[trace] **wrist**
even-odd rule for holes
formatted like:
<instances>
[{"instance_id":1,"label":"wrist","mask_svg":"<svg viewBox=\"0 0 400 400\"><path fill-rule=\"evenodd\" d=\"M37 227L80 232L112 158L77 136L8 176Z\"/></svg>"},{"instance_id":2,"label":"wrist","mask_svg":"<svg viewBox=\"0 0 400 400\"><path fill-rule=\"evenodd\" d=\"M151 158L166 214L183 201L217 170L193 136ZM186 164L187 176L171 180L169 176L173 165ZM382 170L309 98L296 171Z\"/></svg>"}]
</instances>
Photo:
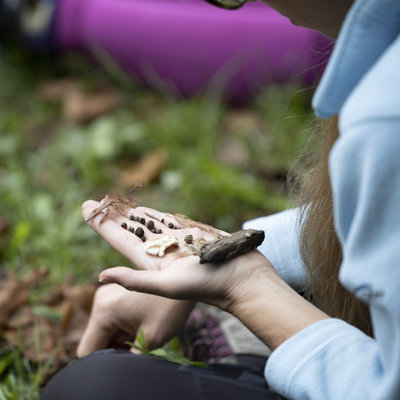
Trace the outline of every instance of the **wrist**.
<instances>
[{"instance_id":1,"label":"wrist","mask_svg":"<svg viewBox=\"0 0 400 400\"><path fill-rule=\"evenodd\" d=\"M302 297L281 279L271 265L257 266L244 282L231 291L225 310L231 313L236 317L251 331L272 350L297 333L316 322L330 317L324 313Z\"/></svg>"}]
</instances>

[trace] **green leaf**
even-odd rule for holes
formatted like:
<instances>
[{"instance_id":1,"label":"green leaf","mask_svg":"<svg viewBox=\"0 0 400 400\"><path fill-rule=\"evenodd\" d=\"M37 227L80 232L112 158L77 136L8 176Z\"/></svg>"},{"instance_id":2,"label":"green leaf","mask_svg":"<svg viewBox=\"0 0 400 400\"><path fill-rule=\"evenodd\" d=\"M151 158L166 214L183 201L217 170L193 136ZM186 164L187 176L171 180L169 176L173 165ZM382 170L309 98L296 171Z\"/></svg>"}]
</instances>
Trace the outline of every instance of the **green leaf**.
<instances>
[{"instance_id":1,"label":"green leaf","mask_svg":"<svg viewBox=\"0 0 400 400\"><path fill-rule=\"evenodd\" d=\"M136 341L139 345L138 351L139 350L144 353L147 354L150 352L149 348L148 348L144 334L143 328L141 327L137 336L136 337Z\"/></svg>"}]
</instances>

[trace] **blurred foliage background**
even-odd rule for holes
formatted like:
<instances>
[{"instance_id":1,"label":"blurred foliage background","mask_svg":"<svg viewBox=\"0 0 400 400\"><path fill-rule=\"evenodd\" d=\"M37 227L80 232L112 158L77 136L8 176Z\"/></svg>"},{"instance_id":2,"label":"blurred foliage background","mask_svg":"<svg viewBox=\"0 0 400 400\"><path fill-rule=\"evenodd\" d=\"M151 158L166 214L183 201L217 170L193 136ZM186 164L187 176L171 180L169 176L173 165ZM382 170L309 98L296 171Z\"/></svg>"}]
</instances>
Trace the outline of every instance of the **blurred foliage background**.
<instances>
[{"instance_id":1,"label":"blurred foliage background","mask_svg":"<svg viewBox=\"0 0 400 400\"><path fill-rule=\"evenodd\" d=\"M205 96L189 99L177 99L143 89L112 68L97 67L76 56L58 55L52 58L37 58L18 49L0 55L0 271L12 270L18 275L44 266L51 273L30 293L30 302L72 273L77 282L93 282L104 267L127 263L85 224L81 217L81 204L87 199L101 200L111 190L125 195L137 179L143 181L144 187L135 191L142 204L165 211L182 213L230 232L239 230L245 220L279 211L291 205L286 189L286 178L288 170L308 140L313 118L310 106L311 90L303 90L292 84L276 87L270 86L246 106L232 106L218 99ZM0 399L32 399L38 396L40 379L36 365L32 366L19 352L3 343L1 348L0 375Z\"/></svg>"}]
</instances>

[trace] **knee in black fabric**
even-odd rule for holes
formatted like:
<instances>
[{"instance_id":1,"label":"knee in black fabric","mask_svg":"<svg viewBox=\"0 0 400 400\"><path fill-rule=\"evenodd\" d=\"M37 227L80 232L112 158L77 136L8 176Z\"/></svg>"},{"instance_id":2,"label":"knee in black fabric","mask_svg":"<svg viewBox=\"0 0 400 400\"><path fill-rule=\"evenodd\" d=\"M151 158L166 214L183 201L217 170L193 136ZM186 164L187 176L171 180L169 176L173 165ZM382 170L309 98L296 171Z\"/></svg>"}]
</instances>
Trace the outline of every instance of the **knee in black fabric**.
<instances>
[{"instance_id":1,"label":"knee in black fabric","mask_svg":"<svg viewBox=\"0 0 400 400\"><path fill-rule=\"evenodd\" d=\"M40 400L120 400L132 399L136 400L149 399L160 400L185 398L198 399L197 392L196 378L178 370L179 365L171 363L155 357L140 355L134 355L127 351L108 350L95 353L72 363L55 375L45 388Z\"/></svg>"},{"instance_id":2,"label":"knee in black fabric","mask_svg":"<svg viewBox=\"0 0 400 400\"><path fill-rule=\"evenodd\" d=\"M194 367L186 368L153 356L139 355L134 355L128 351L110 350L98 352L72 363L54 376L42 393L41 400L188 400L220 400L228 398L232 400L276 400L280 398L258 382L240 379L240 375L236 370L225 366L218 368L210 366L206 371Z\"/></svg>"}]
</instances>

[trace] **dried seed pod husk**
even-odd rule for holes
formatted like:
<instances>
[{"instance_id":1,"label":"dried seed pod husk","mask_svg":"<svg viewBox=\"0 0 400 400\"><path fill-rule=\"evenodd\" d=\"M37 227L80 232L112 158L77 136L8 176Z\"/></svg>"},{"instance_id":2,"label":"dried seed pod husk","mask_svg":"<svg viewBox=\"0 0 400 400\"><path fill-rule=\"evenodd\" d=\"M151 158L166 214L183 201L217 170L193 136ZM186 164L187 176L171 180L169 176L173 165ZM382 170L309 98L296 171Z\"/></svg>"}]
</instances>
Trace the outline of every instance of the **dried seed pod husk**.
<instances>
[{"instance_id":1,"label":"dried seed pod husk","mask_svg":"<svg viewBox=\"0 0 400 400\"><path fill-rule=\"evenodd\" d=\"M151 230L155 228L154 221L150 220L149 220L147 224L148 229Z\"/></svg>"},{"instance_id":2,"label":"dried seed pod husk","mask_svg":"<svg viewBox=\"0 0 400 400\"><path fill-rule=\"evenodd\" d=\"M194 243L193 242L193 235L186 235L184 239L185 243L190 244Z\"/></svg>"},{"instance_id":3,"label":"dried seed pod husk","mask_svg":"<svg viewBox=\"0 0 400 400\"><path fill-rule=\"evenodd\" d=\"M140 238L144 237L144 232L143 228L139 227L138 227L135 232L136 236L140 237Z\"/></svg>"},{"instance_id":4,"label":"dried seed pod husk","mask_svg":"<svg viewBox=\"0 0 400 400\"><path fill-rule=\"evenodd\" d=\"M144 245L144 249L147 253L155 256L162 257L165 255L165 251L171 246L175 246L179 247L179 243L176 237L163 235L162 236L156 237L152 239L147 241Z\"/></svg>"}]
</instances>

